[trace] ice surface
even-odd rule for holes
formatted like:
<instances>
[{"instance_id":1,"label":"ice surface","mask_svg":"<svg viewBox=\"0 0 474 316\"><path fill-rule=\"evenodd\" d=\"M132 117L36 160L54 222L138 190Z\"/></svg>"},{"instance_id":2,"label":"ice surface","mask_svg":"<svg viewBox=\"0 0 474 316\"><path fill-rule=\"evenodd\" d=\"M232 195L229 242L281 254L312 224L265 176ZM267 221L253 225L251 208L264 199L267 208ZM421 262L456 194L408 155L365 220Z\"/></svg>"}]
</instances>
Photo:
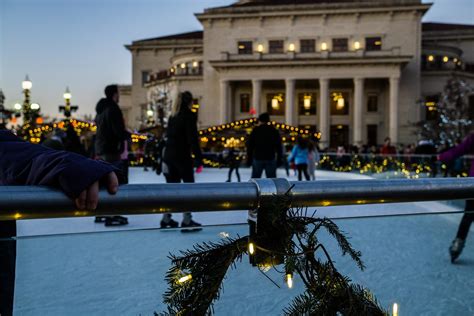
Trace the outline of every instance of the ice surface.
<instances>
[{"instance_id":1,"label":"ice surface","mask_svg":"<svg viewBox=\"0 0 474 316\"><path fill-rule=\"evenodd\" d=\"M15 311L15 315L153 315L154 311L163 311L162 296L167 286L163 279L170 262L166 257L168 253L186 249L198 242L220 240L219 233L224 231L233 236L247 234L247 225L237 225L209 227L198 233L184 234L178 231L166 231L151 229L159 224L160 217L155 215L130 216L130 226L119 229L110 229L94 223L92 218L24 221L19 222L18 254ZM400 307L400 315L474 315L474 247L469 241L457 265L450 264L447 248L456 231L460 218L460 214L434 215L338 220L337 224L350 236L354 247L362 252L367 269L361 273L347 258L341 257L333 240L323 233L321 240L327 245L340 271L371 290L387 309L396 301ZM267 274L283 287L277 288L244 259L235 270L230 271L224 285L224 292L215 309L217 315L279 315L292 298L302 290L301 282L295 277L295 288L287 289L281 276L272 271ZM321 208L317 214L335 217L400 212L425 212L456 211L453 207L434 202ZM195 213L195 219L205 224L229 224L245 222L247 215L245 211L226 213ZM163 178L137 168L131 168L131 183L150 183L163 182ZM207 169L197 176L197 182L222 182L226 180L226 170ZM357 175L318 172L318 179L336 179L361 178ZM249 169L243 169L241 173L244 182L249 178ZM30 237L34 235L59 234L65 235ZM90 233L72 234L78 232L94 232Z\"/></svg>"}]
</instances>

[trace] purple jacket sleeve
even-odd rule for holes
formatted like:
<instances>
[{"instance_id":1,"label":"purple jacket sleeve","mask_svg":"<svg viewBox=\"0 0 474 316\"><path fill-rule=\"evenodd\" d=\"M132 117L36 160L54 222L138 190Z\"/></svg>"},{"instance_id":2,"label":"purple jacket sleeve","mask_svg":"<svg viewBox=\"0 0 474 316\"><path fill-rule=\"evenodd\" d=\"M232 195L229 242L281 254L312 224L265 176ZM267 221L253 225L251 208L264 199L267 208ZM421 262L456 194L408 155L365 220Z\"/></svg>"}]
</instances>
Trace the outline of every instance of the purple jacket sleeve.
<instances>
[{"instance_id":1,"label":"purple jacket sleeve","mask_svg":"<svg viewBox=\"0 0 474 316\"><path fill-rule=\"evenodd\" d=\"M0 131L0 185L42 185L53 186L59 188L67 195L72 198L76 197L85 189L108 173L115 170L111 165L106 163L89 159L73 153L62 151L56 151L39 145L35 145L21 140L14 135L7 131Z\"/></svg>"},{"instance_id":2,"label":"purple jacket sleeve","mask_svg":"<svg viewBox=\"0 0 474 316\"><path fill-rule=\"evenodd\" d=\"M462 143L455 147L441 154L440 155L440 160L444 162L449 162L459 157L470 153L474 153L474 134L470 134Z\"/></svg>"}]
</instances>

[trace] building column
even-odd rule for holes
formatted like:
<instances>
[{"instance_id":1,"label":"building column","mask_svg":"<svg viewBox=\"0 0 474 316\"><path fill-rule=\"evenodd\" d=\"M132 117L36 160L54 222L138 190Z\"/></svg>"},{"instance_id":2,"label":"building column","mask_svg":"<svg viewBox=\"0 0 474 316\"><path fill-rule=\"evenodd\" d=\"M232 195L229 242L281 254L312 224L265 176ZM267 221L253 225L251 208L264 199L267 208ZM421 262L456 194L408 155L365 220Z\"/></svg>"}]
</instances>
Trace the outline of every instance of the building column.
<instances>
[{"instance_id":1,"label":"building column","mask_svg":"<svg viewBox=\"0 0 474 316\"><path fill-rule=\"evenodd\" d=\"M399 91L399 76L391 76L390 79L390 86L389 109L389 137L391 138L391 142L394 144L398 143L398 113Z\"/></svg>"},{"instance_id":2,"label":"building column","mask_svg":"<svg viewBox=\"0 0 474 316\"><path fill-rule=\"evenodd\" d=\"M229 102L230 96L230 84L229 80L221 80L220 83L220 124L225 124L229 122L230 118L230 106Z\"/></svg>"},{"instance_id":3,"label":"building column","mask_svg":"<svg viewBox=\"0 0 474 316\"><path fill-rule=\"evenodd\" d=\"M325 148L329 146L329 141L330 137L329 133L330 129L329 127L330 121L329 96L329 79L325 78L319 78L320 88L320 102L319 109L320 107L319 114L319 130L321 134L320 143L322 148Z\"/></svg>"},{"instance_id":4,"label":"building column","mask_svg":"<svg viewBox=\"0 0 474 316\"><path fill-rule=\"evenodd\" d=\"M286 79L285 81L286 85L285 102L285 120L287 125L292 125L292 126L296 124L295 107L295 80L293 79Z\"/></svg>"},{"instance_id":5,"label":"building column","mask_svg":"<svg viewBox=\"0 0 474 316\"><path fill-rule=\"evenodd\" d=\"M364 93L363 94L364 88L364 78L354 78L354 99L353 132L353 144L358 146L362 145L362 132L363 128L362 123L363 105L364 101L363 99Z\"/></svg>"},{"instance_id":6,"label":"building column","mask_svg":"<svg viewBox=\"0 0 474 316\"><path fill-rule=\"evenodd\" d=\"M261 98L262 84L262 80L257 79L253 79L252 82L252 104L257 116L261 114L262 110L261 105Z\"/></svg>"}]
</instances>

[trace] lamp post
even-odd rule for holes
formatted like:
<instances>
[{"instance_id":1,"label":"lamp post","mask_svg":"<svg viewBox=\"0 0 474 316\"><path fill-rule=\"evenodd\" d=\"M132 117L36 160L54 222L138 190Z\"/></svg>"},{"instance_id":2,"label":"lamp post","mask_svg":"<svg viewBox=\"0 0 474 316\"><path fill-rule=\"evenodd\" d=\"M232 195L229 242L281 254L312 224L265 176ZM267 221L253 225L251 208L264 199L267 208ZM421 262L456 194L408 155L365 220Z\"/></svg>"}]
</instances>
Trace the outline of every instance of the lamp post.
<instances>
[{"instance_id":1,"label":"lamp post","mask_svg":"<svg viewBox=\"0 0 474 316\"><path fill-rule=\"evenodd\" d=\"M32 87L32 83L29 78L27 74L25 78L26 79L22 82L22 86L24 97L23 105L22 110L24 118L25 123L31 121L31 114L30 95L30 91Z\"/></svg>"},{"instance_id":2,"label":"lamp post","mask_svg":"<svg viewBox=\"0 0 474 316\"><path fill-rule=\"evenodd\" d=\"M59 106L59 111L64 113L65 117L68 119L70 119L72 113L78 110L78 106L72 106L71 103L72 94L70 92L69 87L66 87L66 89L63 95L64 101L65 99L65 104L64 106L62 105Z\"/></svg>"}]
</instances>

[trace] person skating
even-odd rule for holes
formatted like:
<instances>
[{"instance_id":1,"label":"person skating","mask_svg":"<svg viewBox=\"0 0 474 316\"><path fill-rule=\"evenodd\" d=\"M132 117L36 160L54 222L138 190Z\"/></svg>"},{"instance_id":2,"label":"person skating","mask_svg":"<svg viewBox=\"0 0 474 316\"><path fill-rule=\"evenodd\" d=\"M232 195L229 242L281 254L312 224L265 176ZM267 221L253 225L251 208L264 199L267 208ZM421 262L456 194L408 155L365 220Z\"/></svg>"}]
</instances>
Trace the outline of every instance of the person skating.
<instances>
[{"instance_id":1,"label":"person skating","mask_svg":"<svg viewBox=\"0 0 474 316\"><path fill-rule=\"evenodd\" d=\"M114 194L118 191L118 181L114 172L115 168L107 163L90 159L74 153L53 150L44 146L31 144L20 139L8 131L0 129L0 185L41 185L52 186L60 189L75 202L76 207L81 210L93 210L97 207L99 196L99 180L105 184L109 193ZM16 221L0 221L0 240L0 256L0 315L9 316L13 314L13 310L16 264L16 241L12 237L16 237Z\"/></svg>"},{"instance_id":2,"label":"person skating","mask_svg":"<svg viewBox=\"0 0 474 316\"><path fill-rule=\"evenodd\" d=\"M308 148L308 141L301 136L297 137L297 144L293 148L291 154L288 159L290 162L294 162L298 173L298 181L302 181L302 175L304 174L305 179L308 181L310 180L310 176L308 172L308 157L309 153Z\"/></svg>"},{"instance_id":3,"label":"person skating","mask_svg":"<svg viewBox=\"0 0 474 316\"><path fill-rule=\"evenodd\" d=\"M261 178L264 169L267 178L276 178L276 169L282 162L282 146L280 134L273 126L269 124L270 120L270 117L268 113L263 113L258 117L259 124L252 130L247 143L247 162L248 166L252 166L252 178Z\"/></svg>"},{"instance_id":4,"label":"person skating","mask_svg":"<svg viewBox=\"0 0 474 316\"><path fill-rule=\"evenodd\" d=\"M196 162L198 172L202 171L202 155L199 143L197 125L197 115L191 111L193 100L193 96L189 91L181 92L174 105L172 113L168 121L168 125L166 135L166 142L164 150L163 165L163 172L167 183L194 183L194 162ZM174 221L169 213L164 215L160 223L161 228L173 228L178 226L178 222ZM194 221L190 212L186 212L183 216L181 227L197 227L202 225Z\"/></svg>"},{"instance_id":5,"label":"person skating","mask_svg":"<svg viewBox=\"0 0 474 316\"><path fill-rule=\"evenodd\" d=\"M313 182L316 178L315 174L316 168L316 164L318 164L320 160L320 155L318 150L317 145L310 141L308 141L308 169L307 169L310 176L310 178Z\"/></svg>"},{"instance_id":6,"label":"person skating","mask_svg":"<svg viewBox=\"0 0 474 316\"><path fill-rule=\"evenodd\" d=\"M464 214L460 223L456 237L453 241L449 249L451 257L451 262L454 262L459 257L462 252L471 224L474 220L474 200L467 200L465 205ZM461 144L439 155L438 159L444 162L448 163L455 160L457 158L469 154L474 154L474 133L471 133ZM474 161L471 161L471 165L469 174L470 178L474 176Z\"/></svg>"},{"instance_id":7,"label":"person skating","mask_svg":"<svg viewBox=\"0 0 474 316\"><path fill-rule=\"evenodd\" d=\"M104 91L106 98L102 98L97 104L96 109L97 114L95 120L97 128L95 143L95 151L97 156L101 159L112 164L120 170L119 177L119 184L128 184L128 175L124 173L128 172L128 167L123 165L122 155L124 151L126 142L130 135L126 130L122 112L118 105L119 99L119 91L117 85L108 85ZM111 226L124 225L128 224L128 218L121 216L99 216L94 220L98 223L104 222L106 226Z\"/></svg>"},{"instance_id":8,"label":"person skating","mask_svg":"<svg viewBox=\"0 0 474 316\"><path fill-rule=\"evenodd\" d=\"M240 173L239 175L240 160L240 156L238 151L233 148L230 148L224 156L224 161L228 164L229 168L228 174L228 178L226 182L231 182L232 174L235 169L235 171L238 182L241 182Z\"/></svg>"}]
</instances>

